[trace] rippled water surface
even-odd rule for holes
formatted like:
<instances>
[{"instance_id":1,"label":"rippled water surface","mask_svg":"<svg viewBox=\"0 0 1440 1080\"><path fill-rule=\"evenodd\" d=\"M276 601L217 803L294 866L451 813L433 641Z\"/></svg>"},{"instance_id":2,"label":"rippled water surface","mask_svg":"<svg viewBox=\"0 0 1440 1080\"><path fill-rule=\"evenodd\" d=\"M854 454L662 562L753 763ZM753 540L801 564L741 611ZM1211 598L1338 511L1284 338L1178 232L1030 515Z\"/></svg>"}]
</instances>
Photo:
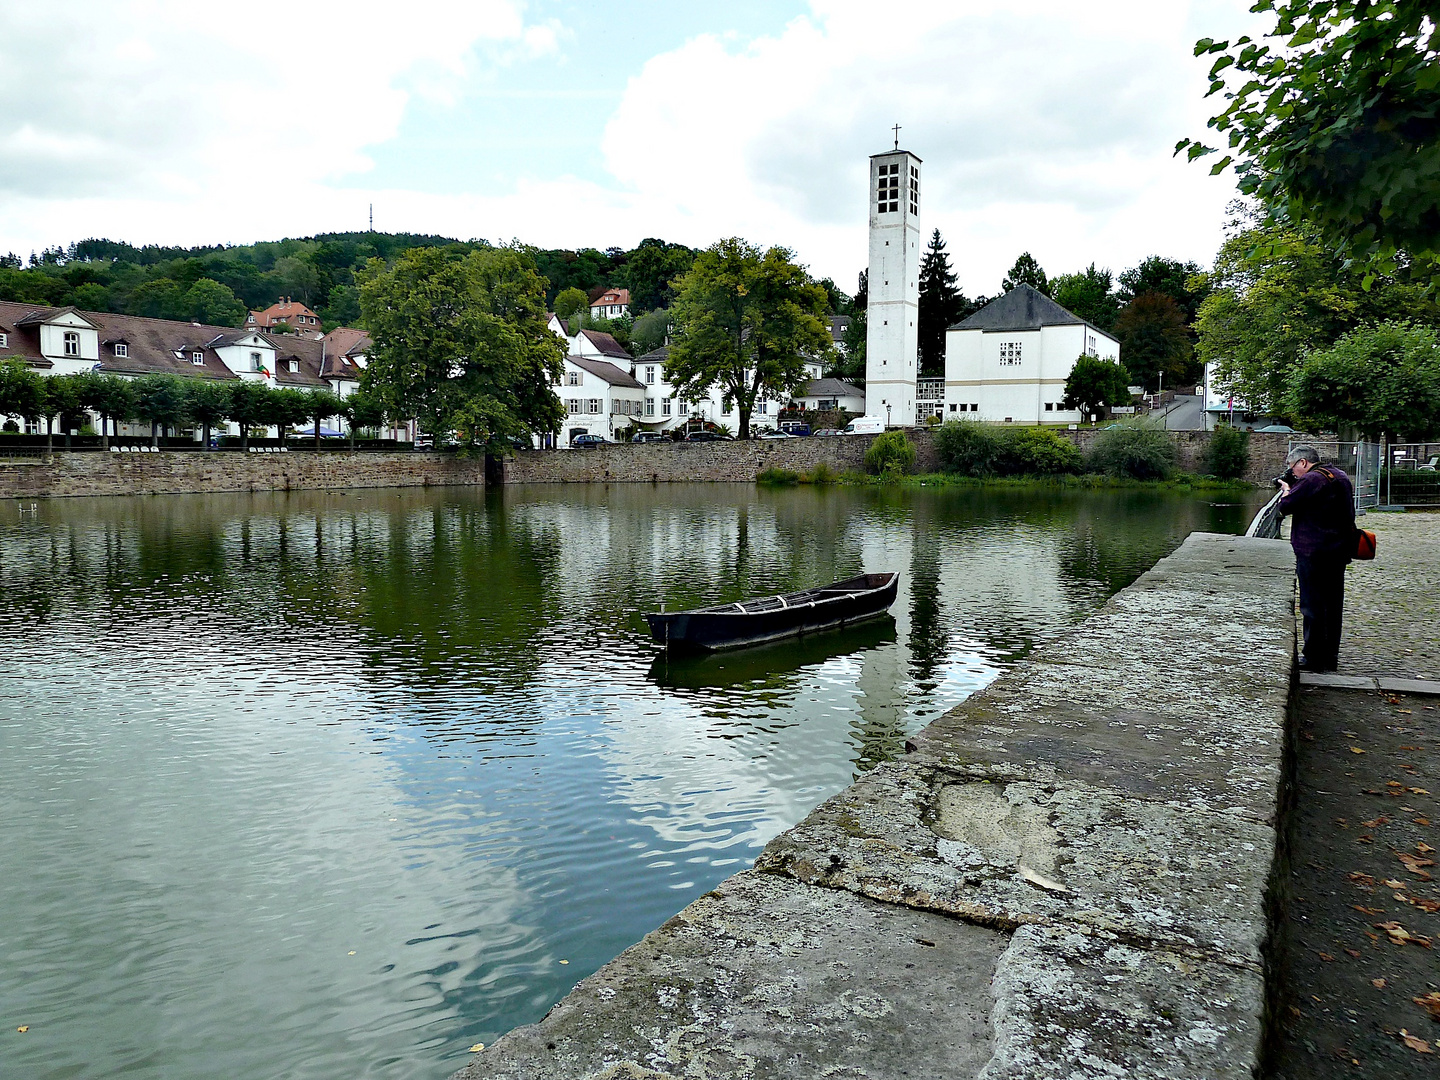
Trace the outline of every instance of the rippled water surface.
<instances>
[{"instance_id":1,"label":"rippled water surface","mask_svg":"<svg viewBox=\"0 0 1440 1080\"><path fill-rule=\"evenodd\" d=\"M30 1078L442 1078L465 1062L467 1047L537 1018L575 983L719 881L751 863L762 844L862 771L901 752L905 737L1084 616L1197 529L1238 532L1253 508L1150 493L763 491L740 485L613 486L72 500L43 503L35 518L0 503L0 1075ZM799 588L864 570L903 573L893 623L742 653L667 665L649 645L641 613Z\"/></svg>"}]
</instances>

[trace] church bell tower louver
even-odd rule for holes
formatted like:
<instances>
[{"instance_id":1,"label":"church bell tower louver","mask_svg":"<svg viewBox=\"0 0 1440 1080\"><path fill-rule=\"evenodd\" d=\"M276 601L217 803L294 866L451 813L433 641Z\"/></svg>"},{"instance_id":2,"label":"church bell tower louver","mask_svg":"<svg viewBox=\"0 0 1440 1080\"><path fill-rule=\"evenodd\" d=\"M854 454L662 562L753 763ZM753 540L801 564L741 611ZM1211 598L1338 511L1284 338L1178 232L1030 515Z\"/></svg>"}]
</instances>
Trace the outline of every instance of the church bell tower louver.
<instances>
[{"instance_id":1,"label":"church bell tower louver","mask_svg":"<svg viewBox=\"0 0 1440 1080\"><path fill-rule=\"evenodd\" d=\"M866 415L879 418L891 426L910 426L916 423L916 381L918 372L919 226L920 158L898 147L898 130L895 150L870 157L869 246L867 322Z\"/></svg>"}]
</instances>

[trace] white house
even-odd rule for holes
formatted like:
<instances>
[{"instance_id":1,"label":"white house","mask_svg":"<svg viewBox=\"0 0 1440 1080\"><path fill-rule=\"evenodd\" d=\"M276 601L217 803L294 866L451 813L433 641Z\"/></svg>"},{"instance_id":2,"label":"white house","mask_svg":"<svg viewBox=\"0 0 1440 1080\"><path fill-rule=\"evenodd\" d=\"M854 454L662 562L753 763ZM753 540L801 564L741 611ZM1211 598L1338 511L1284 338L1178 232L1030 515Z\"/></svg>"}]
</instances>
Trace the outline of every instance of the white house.
<instances>
[{"instance_id":1,"label":"white house","mask_svg":"<svg viewBox=\"0 0 1440 1080\"><path fill-rule=\"evenodd\" d=\"M1065 384L1078 357L1083 354L1114 360L1119 358L1119 341L1065 309L1029 285L1020 285L949 329L946 335L945 418L967 417L1012 423L1079 422L1082 414L1062 407Z\"/></svg>"},{"instance_id":2,"label":"white house","mask_svg":"<svg viewBox=\"0 0 1440 1080\"><path fill-rule=\"evenodd\" d=\"M575 437L582 434L599 435L609 441L617 441L617 430L638 424L645 410L645 388L633 376L608 361L571 355L564 359L561 384L555 389L565 406L567 414L562 430L563 445L570 445Z\"/></svg>"},{"instance_id":3,"label":"white house","mask_svg":"<svg viewBox=\"0 0 1440 1080\"><path fill-rule=\"evenodd\" d=\"M628 289L609 289L590 304L590 311L592 318L614 319L628 314L630 295Z\"/></svg>"},{"instance_id":4,"label":"white house","mask_svg":"<svg viewBox=\"0 0 1440 1080\"><path fill-rule=\"evenodd\" d=\"M865 390L837 378L811 379L798 391L793 399L794 403L804 410L828 411L843 410L849 413L863 415L865 411Z\"/></svg>"}]
</instances>

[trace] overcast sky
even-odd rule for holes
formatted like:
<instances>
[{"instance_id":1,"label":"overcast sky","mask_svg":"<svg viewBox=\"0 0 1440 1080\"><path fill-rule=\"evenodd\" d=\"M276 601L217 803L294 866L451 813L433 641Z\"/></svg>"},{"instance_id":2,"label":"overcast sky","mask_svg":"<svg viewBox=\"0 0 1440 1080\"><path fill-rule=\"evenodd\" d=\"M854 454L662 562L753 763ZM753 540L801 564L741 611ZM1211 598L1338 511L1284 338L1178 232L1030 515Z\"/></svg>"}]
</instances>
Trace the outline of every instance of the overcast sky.
<instances>
[{"instance_id":1,"label":"overcast sky","mask_svg":"<svg viewBox=\"0 0 1440 1080\"><path fill-rule=\"evenodd\" d=\"M967 0L734 0L726 5L643 0L580 4L550 0L210 0L71 0L0 5L0 250L22 253L95 235L140 244L241 243L364 227L373 201L376 229L524 241L546 247L631 246L649 235L702 247L725 235L790 246L811 269L851 289L866 260L866 157L891 146L890 125L901 123L901 144L923 158L921 227L941 229L966 292L993 294L1016 255L1029 249L1051 275L1095 263L1119 271L1152 252L1210 263L1233 184L1170 155L1176 139L1205 133L1207 63L1191 56L1194 40L1262 29L1243 0L974 3Z\"/></svg>"}]
</instances>

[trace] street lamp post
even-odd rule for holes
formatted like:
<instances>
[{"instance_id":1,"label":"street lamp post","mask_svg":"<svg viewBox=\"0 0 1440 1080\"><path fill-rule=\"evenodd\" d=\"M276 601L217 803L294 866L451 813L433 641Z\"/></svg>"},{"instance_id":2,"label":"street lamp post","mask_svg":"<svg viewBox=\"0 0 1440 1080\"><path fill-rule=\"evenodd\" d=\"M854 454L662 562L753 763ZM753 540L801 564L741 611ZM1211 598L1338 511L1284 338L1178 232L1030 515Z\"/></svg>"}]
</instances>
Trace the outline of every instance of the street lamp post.
<instances>
[{"instance_id":1,"label":"street lamp post","mask_svg":"<svg viewBox=\"0 0 1440 1080\"><path fill-rule=\"evenodd\" d=\"M887 402L886 406L887 420L887 429L890 425L891 417L891 407Z\"/></svg>"}]
</instances>

